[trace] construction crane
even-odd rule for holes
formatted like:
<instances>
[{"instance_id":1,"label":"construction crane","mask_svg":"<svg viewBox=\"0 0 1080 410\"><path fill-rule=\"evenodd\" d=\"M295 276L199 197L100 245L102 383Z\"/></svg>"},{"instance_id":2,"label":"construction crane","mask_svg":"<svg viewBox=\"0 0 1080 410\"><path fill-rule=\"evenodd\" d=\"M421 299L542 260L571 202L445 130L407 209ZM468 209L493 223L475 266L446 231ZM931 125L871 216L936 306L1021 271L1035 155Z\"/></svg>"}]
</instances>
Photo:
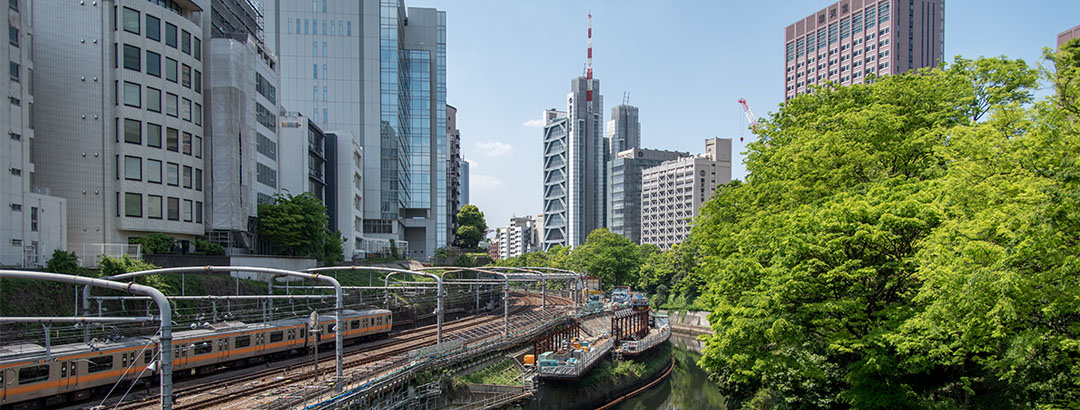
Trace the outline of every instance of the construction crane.
<instances>
[{"instance_id":1,"label":"construction crane","mask_svg":"<svg viewBox=\"0 0 1080 410\"><path fill-rule=\"evenodd\" d=\"M741 106L744 114L749 124L749 128L755 133L759 132L758 131L758 122L748 102L745 98L741 98L737 101ZM743 142L744 138L740 136L740 142Z\"/></svg>"}]
</instances>

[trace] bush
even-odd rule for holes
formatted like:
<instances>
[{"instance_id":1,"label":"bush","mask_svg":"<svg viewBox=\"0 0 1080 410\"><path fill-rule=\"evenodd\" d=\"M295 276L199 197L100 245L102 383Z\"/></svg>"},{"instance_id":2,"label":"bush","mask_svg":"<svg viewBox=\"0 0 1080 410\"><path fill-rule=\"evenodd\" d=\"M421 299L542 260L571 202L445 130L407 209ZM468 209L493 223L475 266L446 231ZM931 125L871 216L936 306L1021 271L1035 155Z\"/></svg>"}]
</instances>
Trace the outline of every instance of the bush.
<instances>
[{"instance_id":1,"label":"bush","mask_svg":"<svg viewBox=\"0 0 1080 410\"><path fill-rule=\"evenodd\" d=\"M175 238L172 237L163 233L155 233L135 238L130 238L128 243L141 245L143 254L172 254L176 242Z\"/></svg>"},{"instance_id":2,"label":"bush","mask_svg":"<svg viewBox=\"0 0 1080 410\"><path fill-rule=\"evenodd\" d=\"M213 255L225 255L224 247L216 243L210 242L205 240L197 239L194 241L195 249L195 254Z\"/></svg>"}]
</instances>

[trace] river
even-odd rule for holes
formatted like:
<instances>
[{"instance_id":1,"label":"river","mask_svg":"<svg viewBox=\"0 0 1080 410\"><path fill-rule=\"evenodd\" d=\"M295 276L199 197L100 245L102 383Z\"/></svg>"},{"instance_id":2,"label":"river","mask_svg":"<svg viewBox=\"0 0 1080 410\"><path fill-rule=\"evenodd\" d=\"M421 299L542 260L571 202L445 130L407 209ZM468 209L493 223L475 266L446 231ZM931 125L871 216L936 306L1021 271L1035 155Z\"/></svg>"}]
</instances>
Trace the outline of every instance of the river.
<instances>
[{"instance_id":1,"label":"river","mask_svg":"<svg viewBox=\"0 0 1080 410\"><path fill-rule=\"evenodd\" d=\"M714 409L726 410L725 399L718 386L708 380L707 373L696 364L701 355L695 352L700 346L692 346L698 341L675 335L670 339L674 346L675 367L666 380L614 407L614 410L649 410L654 409L669 410Z\"/></svg>"}]
</instances>

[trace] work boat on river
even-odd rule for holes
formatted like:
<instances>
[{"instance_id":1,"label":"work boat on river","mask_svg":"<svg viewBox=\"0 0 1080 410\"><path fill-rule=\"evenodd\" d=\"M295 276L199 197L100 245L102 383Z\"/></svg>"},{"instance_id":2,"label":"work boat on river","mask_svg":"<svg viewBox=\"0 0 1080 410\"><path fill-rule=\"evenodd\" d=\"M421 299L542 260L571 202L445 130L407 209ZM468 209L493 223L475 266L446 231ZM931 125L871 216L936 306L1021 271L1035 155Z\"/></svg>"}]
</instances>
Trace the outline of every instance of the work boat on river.
<instances>
[{"instance_id":1,"label":"work boat on river","mask_svg":"<svg viewBox=\"0 0 1080 410\"><path fill-rule=\"evenodd\" d=\"M647 300L642 294L634 294L630 301L632 309L616 312L612 319L613 334L619 335L615 350L616 356L636 356L644 353L664 343L670 338L671 328L668 316L664 314L656 314L650 311ZM643 322L647 317L647 326L643 326Z\"/></svg>"}]
</instances>

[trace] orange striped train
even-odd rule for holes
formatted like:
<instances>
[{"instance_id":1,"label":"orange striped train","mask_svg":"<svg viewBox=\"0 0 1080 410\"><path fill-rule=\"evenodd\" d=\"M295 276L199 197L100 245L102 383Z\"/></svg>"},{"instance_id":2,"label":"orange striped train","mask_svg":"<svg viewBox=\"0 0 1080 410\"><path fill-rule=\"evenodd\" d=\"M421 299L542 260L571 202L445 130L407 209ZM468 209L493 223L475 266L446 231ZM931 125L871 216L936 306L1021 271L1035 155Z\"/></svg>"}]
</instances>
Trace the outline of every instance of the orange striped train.
<instances>
[{"instance_id":1,"label":"orange striped train","mask_svg":"<svg viewBox=\"0 0 1080 410\"><path fill-rule=\"evenodd\" d=\"M99 391L106 391L118 381L137 378L155 359L157 347L150 337L136 337L117 342L96 343L92 349L86 342L54 346L48 358L43 347L32 344L0 346L0 410L23 410L44 407L87 398ZM243 365L305 350L314 346L314 338L309 331L309 321L305 319L283 319L265 323L220 322L205 329L179 331L173 333L173 375L210 373L222 367ZM392 319L390 310L375 309L361 311L345 310L343 339L348 342L384 336L391 331ZM336 315L322 315L319 321L319 344L333 344L335 340L334 329ZM156 380L148 370L142 380Z\"/></svg>"}]
</instances>

